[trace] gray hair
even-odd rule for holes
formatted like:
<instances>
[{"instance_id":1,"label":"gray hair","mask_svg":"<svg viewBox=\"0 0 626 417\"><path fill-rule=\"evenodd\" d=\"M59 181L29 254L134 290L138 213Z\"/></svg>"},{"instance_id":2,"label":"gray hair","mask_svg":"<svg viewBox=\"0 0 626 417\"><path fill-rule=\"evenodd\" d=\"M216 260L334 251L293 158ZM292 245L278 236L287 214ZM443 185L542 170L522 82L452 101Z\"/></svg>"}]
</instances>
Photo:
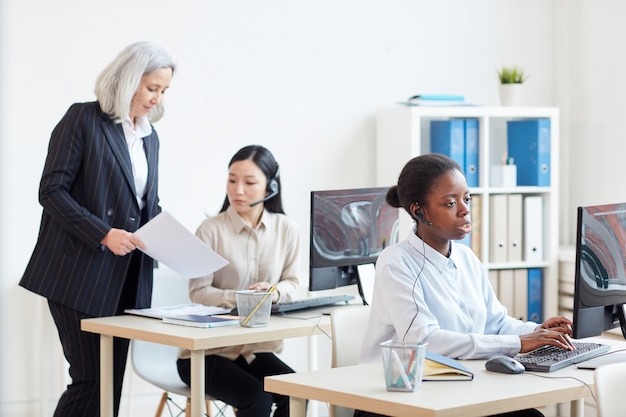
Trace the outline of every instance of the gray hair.
<instances>
[{"instance_id":1,"label":"gray hair","mask_svg":"<svg viewBox=\"0 0 626 417\"><path fill-rule=\"evenodd\" d=\"M118 123L129 115L132 99L140 84L142 77L162 68L171 68L174 74L175 65L172 59L159 45L149 42L138 42L130 45L120 52L114 60L101 72L96 81L95 93L102 110ZM162 104L157 104L148 115L149 122L156 122L164 115L164 109Z\"/></svg>"}]
</instances>

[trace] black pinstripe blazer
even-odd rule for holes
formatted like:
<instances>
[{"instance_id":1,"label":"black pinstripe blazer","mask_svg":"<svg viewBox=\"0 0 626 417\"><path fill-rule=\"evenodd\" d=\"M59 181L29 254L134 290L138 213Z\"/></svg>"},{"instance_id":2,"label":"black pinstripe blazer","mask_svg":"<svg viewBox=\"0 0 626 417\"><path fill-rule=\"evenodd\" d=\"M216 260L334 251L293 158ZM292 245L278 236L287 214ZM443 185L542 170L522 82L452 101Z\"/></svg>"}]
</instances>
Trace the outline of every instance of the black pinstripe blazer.
<instances>
[{"instance_id":1,"label":"black pinstripe blazer","mask_svg":"<svg viewBox=\"0 0 626 417\"><path fill-rule=\"evenodd\" d=\"M52 132L40 185L39 199L43 209L38 240L20 283L25 288L72 309L97 317L115 314L120 298L131 256L116 256L100 243L110 228L118 228L133 232L140 226L140 210L135 195L131 161L121 124L114 123L100 108L97 102L73 104ZM146 211L148 220L159 213L157 184L159 139L155 130L143 140L148 164ZM149 307L152 288L152 259L142 254L142 266L138 284L137 307Z\"/></svg>"}]
</instances>

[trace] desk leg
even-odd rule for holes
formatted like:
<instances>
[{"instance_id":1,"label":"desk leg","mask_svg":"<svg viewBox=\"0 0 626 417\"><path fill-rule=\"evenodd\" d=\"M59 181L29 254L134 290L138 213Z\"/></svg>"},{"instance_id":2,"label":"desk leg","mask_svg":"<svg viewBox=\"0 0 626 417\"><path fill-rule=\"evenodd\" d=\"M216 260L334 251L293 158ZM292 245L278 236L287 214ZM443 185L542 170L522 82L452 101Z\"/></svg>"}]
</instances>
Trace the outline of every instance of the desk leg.
<instances>
[{"instance_id":1,"label":"desk leg","mask_svg":"<svg viewBox=\"0 0 626 417\"><path fill-rule=\"evenodd\" d=\"M190 387L191 391L191 417L200 417L204 415L205 401L205 351L203 350L195 350L191 351L191 383Z\"/></svg>"},{"instance_id":2,"label":"desk leg","mask_svg":"<svg viewBox=\"0 0 626 417\"><path fill-rule=\"evenodd\" d=\"M570 417L584 417L584 399L578 399L576 400L572 400L570 406Z\"/></svg>"},{"instance_id":3,"label":"desk leg","mask_svg":"<svg viewBox=\"0 0 626 417\"><path fill-rule=\"evenodd\" d=\"M306 417L306 399L300 398L290 397L290 404L289 402L290 410L290 417Z\"/></svg>"},{"instance_id":4,"label":"desk leg","mask_svg":"<svg viewBox=\"0 0 626 417\"><path fill-rule=\"evenodd\" d=\"M113 401L113 336L105 335L100 335L100 370L101 374L100 381L100 394L101 416L104 417L113 417L114 413L113 410L114 399Z\"/></svg>"}]
</instances>

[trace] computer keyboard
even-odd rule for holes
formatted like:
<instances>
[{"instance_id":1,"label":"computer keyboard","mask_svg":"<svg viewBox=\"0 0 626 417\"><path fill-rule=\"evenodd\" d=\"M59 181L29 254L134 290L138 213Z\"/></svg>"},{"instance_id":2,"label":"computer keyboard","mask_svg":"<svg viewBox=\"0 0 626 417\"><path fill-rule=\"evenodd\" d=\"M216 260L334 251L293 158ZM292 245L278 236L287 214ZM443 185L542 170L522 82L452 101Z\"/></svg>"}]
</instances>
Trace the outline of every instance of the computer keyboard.
<instances>
[{"instance_id":1,"label":"computer keyboard","mask_svg":"<svg viewBox=\"0 0 626 417\"><path fill-rule=\"evenodd\" d=\"M316 307L326 306L342 302L347 303L356 297L352 295L342 294L331 295L305 298L283 303L277 303L272 305L272 314L278 314L286 312L299 310Z\"/></svg>"},{"instance_id":2,"label":"computer keyboard","mask_svg":"<svg viewBox=\"0 0 626 417\"><path fill-rule=\"evenodd\" d=\"M530 352L523 354L519 354L514 358L521 363L527 371L549 372L574 364L585 361L606 352L610 349L609 345L587 342L572 342L577 349L572 351L566 350L550 345L543 346Z\"/></svg>"}]
</instances>

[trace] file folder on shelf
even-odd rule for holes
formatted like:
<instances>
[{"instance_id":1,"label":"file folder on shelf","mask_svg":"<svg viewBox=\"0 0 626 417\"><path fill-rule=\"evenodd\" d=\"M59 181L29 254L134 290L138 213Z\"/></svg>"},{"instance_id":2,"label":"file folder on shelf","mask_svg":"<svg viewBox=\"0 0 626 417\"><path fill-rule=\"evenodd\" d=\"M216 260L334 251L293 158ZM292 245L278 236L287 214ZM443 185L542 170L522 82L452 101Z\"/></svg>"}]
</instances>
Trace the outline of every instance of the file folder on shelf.
<instances>
[{"instance_id":1,"label":"file folder on shelf","mask_svg":"<svg viewBox=\"0 0 626 417\"><path fill-rule=\"evenodd\" d=\"M522 236L523 230L522 223L523 217L522 212L523 202L521 194L508 194L508 217L507 221L508 225L507 234L507 254L509 262L518 262L522 261Z\"/></svg>"},{"instance_id":2,"label":"file folder on shelf","mask_svg":"<svg viewBox=\"0 0 626 417\"><path fill-rule=\"evenodd\" d=\"M471 220L472 224L471 239L471 247L474 252L479 259L483 260L482 247L482 205L481 196L477 195L472 196L471 205Z\"/></svg>"},{"instance_id":3,"label":"file folder on shelf","mask_svg":"<svg viewBox=\"0 0 626 417\"><path fill-rule=\"evenodd\" d=\"M464 152L464 163L463 167L468 186L471 187L479 187L479 136L478 132L479 126L478 119L465 119L464 133L465 137L464 143L465 147Z\"/></svg>"},{"instance_id":4,"label":"file folder on shelf","mask_svg":"<svg viewBox=\"0 0 626 417\"><path fill-rule=\"evenodd\" d=\"M539 268L530 268L528 271L528 320L538 323L543 323L542 314L543 286L543 270Z\"/></svg>"},{"instance_id":5,"label":"file folder on shelf","mask_svg":"<svg viewBox=\"0 0 626 417\"><path fill-rule=\"evenodd\" d=\"M529 303L528 280L528 273L527 269L513 269L514 289L514 310L512 315L516 318L524 321L528 320L528 307Z\"/></svg>"},{"instance_id":6,"label":"file folder on shelf","mask_svg":"<svg viewBox=\"0 0 626 417\"><path fill-rule=\"evenodd\" d=\"M437 153L445 155L457 162L462 169L464 169L465 153L465 140L464 136L465 126L463 119L452 119L450 120L432 120L430 127L430 139L431 153Z\"/></svg>"},{"instance_id":7,"label":"file folder on shelf","mask_svg":"<svg viewBox=\"0 0 626 417\"><path fill-rule=\"evenodd\" d=\"M524 239L523 248L524 261L531 262L541 262L543 258L543 196L524 196Z\"/></svg>"},{"instance_id":8,"label":"file folder on shelf","mask_svg":"<svg viewBox=\"0 0 626 417\"><path fill-rule=\"evenodd\" d=\"M508 211L507 207L508 203L508 196L505 194L490 195L490 228L490 240L491 244L490 249L490 262L508 262L507 248L508 244L507 236L508 232L507 221L508 221L507 216Z\"/></svg>"},{"instance_id":9,"label":"file folder on shelf","mask_svg":"<svg viewBox=\"0 0 626 417\"><path fill-rule=\"evenodd\" d=\"M514 163L517 167L517 186L550 186L550 119L528 119L526 120L512 120L507 122L507 134L508 156L513 158Z\"/></svg>"}]
</instances>

